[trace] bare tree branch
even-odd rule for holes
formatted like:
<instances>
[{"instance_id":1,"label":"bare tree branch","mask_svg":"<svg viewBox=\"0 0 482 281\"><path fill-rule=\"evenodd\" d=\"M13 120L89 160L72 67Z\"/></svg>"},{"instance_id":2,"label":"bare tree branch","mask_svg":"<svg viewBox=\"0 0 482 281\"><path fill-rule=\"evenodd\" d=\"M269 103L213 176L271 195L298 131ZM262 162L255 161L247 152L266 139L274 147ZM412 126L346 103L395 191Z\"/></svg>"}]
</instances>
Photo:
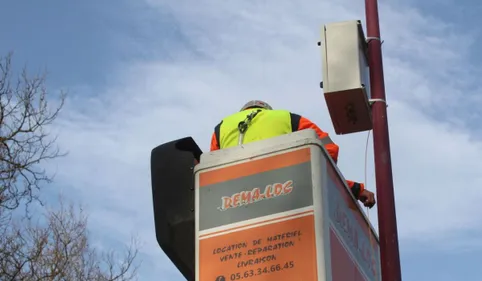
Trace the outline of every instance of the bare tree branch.
<instances>
[{"instance_id":1,"label":"bare tree branch","mask_svg":"<svg viewBox=\"0 0 482 281\"><path fill-rule=\"evenodd\" d=\"M116 252L98 253L89 243L87 227L87 216L83 213L82 208L76 208L71 204L66 206L61 198L59 210L48 211L44 216L45 221L19 225L14 221L0 230L0 280L19 281L38 281L42 280L49 281L71 280L88 281L127 281L136 280L138 265L136 261L138 252L136 240L133 240L123 256L118 256Z\"/></svg>"},{"instance_id":2,"label":"bare tree branch","mask_svg":"<svg viewBox=\"0 0 482 281\"><path fill-rule=\"evenodd\" d=\"M64 104L66 94L63 91L60 95L59 106L51 107L49 103L49 95L45 87L45 75L29 76L25 68L14 83L12 77L11 53L4 58L0 58L0 209L16 209L23 200L26 204L38 199L37 191L39 191L42 183L49 183L52 179L39 164L64 155L55 145L56 137L50 135L47 129L57 117Z\"/></svg>"}]
</instances>

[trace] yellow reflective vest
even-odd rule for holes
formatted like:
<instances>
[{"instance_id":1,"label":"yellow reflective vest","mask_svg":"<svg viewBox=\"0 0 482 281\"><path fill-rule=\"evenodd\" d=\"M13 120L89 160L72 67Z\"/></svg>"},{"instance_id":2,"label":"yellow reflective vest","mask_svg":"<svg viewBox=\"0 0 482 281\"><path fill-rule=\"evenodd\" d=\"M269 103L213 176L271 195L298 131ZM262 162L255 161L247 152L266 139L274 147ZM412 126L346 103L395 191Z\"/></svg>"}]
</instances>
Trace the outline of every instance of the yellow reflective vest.
<instances>
[{"instance_id":1,"label":"yellow reflective vest","mask_svg":"<svg viewBox=\"0 0 482 281\"><path fill-rule=\"evenodd\" d=\"M253 108L233 114L223 119L215 128L215 132L218 143L220 149L236 146L238 145L270 138L293 132L292 123L291 113L286 110L267 110L259 108ZM247 128L244 134L240 131L240 122L242 127L243 121ZM255 116L250 121L249 118L250 114Z\"/></svg>"}]
</instances>

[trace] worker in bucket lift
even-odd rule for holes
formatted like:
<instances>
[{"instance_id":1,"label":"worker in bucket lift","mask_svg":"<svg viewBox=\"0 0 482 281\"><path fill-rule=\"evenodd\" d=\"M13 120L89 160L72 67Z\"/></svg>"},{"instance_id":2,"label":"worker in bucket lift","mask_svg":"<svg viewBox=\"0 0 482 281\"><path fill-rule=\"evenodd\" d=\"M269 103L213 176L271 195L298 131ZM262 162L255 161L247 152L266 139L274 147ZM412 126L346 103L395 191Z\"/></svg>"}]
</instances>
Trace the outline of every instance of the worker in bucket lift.
<instances>
[{"instance_id":1,"label":"worker in bucket lift","mask_svg":"<svg viewBox=\"0 0 482 281\"><path fill-rule=\"evenodd\" d=\"M328 134L320 129L318 126L306 118L294 113L284 110L273 110L271 106L263 101L254 100L245 104L240 111L225 118L216 126L211 141L211 151L222 149L242 144L265 139L305 129L314 129L318 135L334 162L337 163L339 146L332 142ZM371 208L375 205L375 198L373 193L363 187L365 184L347 180L347 183L356 199L360 200L364 205Z\"/></svg>"}]
</instances>

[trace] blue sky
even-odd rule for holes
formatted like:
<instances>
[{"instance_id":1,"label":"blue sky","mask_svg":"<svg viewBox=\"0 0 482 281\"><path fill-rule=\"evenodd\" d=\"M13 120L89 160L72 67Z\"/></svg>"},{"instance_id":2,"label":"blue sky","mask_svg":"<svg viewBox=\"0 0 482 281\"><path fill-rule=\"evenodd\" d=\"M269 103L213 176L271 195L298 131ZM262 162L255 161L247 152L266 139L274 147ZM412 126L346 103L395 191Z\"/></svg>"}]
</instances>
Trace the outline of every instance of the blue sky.
<instances>
[{"instance_id":1,"label":"blue sky","mask_svg":"<svg viewBox=\"0 0 482 281\"><path fill-rule=\"evenodd\" d=\"M150 150L158 144L191 134L205 151L208 147L211 131L220 118L235 111L247 100L257 98L266 100L278 108L285 108L304 115L316 122L341 146L339 165L346 177L362 181L364 177L364 153L366 133L338 136L334 134L318 84L321 78L320 52L316 44L322 24L341 20L364 19L363 1L348 0L304 1L302 7L289 0L265 1L175 1L153 0L133 1L33 1L3 1L0 22L1 53L15 51L15 64L28 66L31 71L48 69L48 85L53 92L64 88L70 91L69 100L55 127L60 134L59 143L70 155L47 166L57 173L55 183L44 192L44 199L53 202L59 190L70 199L86 204L90 217L92 237L99 247L120 247L129 241L130 233L138 234L143 243L141 280L184 280L157 245L153 225L149 167ZM404 280L481 281L482 269L477 261L482 253L481 185L482 132L480 107L482 103L480 92L482 31L480 17L482 3L475 1L409 1L392 0L380 2L381 32L385 42L383 46L402 262ZM373 159L369 158L368 187L374 191ZM376 226L376 209L369 214Z\"/></svg>"}]
</instances>

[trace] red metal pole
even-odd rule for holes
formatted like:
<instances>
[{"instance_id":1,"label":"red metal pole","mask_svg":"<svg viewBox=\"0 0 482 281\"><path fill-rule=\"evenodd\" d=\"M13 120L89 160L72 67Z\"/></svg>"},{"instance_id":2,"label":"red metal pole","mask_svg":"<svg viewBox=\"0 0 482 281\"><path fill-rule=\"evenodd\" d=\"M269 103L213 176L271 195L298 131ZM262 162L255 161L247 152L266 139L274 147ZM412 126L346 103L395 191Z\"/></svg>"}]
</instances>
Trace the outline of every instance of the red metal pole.
<instances>
[{"instance_id":1,"label":"red metal pole","mask_svg":"<svg viewBox=\"0 0 482 281\"><path fill-rule=\"evenodd\" d=\"M386 104L378 101L374 103L372 107L373 121L373 131L374 153L375 168L377 192L379 234L380 241L381 274L383 281L401 281L401 272L397 228L391 160L390 145L388 125ZM366 11L367 36L369 41L368 46L368 58L370 69L370 77L371 99L377 99L386 100L383 69L379 21L377 0L365 0Z\"/></svg>"}]
</instances>

